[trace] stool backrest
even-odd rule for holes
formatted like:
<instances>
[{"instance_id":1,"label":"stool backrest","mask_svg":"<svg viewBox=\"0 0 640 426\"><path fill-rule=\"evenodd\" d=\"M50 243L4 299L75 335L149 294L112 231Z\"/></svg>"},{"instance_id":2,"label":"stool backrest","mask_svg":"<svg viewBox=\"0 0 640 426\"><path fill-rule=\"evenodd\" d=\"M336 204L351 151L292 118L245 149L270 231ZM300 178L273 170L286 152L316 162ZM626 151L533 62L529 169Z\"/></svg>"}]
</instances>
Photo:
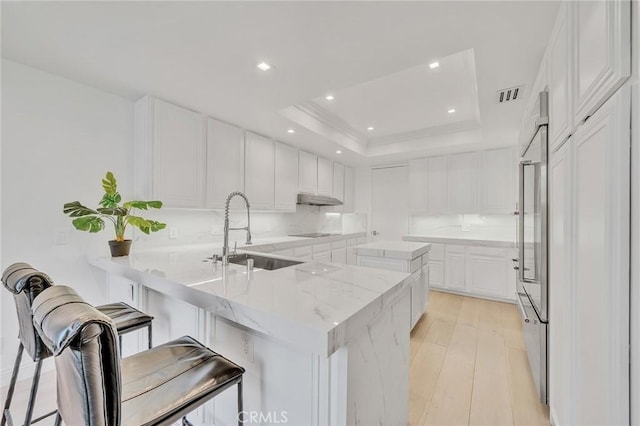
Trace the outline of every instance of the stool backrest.
<instances>
[{"instance_id":1,"label":"stool backrest","mask_svg":"<svg viewBox=\"0 0 640 426\"><path fill-rule=\"evenodd\" d=\"M34 323L43 341L54 355L56 365L58 410L66 425L116 426L120 424L121 393L120 359L118 354L117 333L111 319L84 301L72 288L64 286L53 286L42 292L33 302L33 313Z\"/></svg>"},{"instance_id":2,"label":"stool backrest","mask_svg":"<svg viewBox=\"0 0 640 426\"><path fill-rule=\"evenodd\" d=\"M34 361L41 360L51 355L47 348L42 342L38 334L34 328L32 316L32 304L34 299L44 290L50 287L53 283L51 279L45 274L26 263L13 263L3 272L2 279L3 284L13 295L17 313L19 326L19 337L23 345L25 350Z\"/></svg>"}]
</instances>

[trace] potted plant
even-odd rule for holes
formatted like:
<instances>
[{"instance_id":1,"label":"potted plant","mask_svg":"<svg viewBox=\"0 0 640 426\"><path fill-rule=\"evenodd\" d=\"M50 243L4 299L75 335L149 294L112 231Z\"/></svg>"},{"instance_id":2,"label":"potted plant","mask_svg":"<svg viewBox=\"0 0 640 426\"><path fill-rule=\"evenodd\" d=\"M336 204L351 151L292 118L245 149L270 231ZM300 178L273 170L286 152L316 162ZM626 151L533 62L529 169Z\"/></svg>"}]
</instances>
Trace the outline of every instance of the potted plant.
<instances>
[{"instance_id":1,"label":"potted plant","mask_svg":"<svg viewBox=\"0 0 640 426\"><path fill-rule=\"evenodd\" d=\"M132 240L125 240L125 231L128 225L136 227L146 234L164 229L166 224L136 216L132 214L133 209L147 210L151 208L158 209L162 207L162 201L128 201L120 205L121 196L117 191L117 185L116 180L112 172L108 171L102 181L102 185L105 192L99 203L101 207L96 208L95 210L82 205L78 200L64 204L63 212L73 218L72 223L76 229L93 233L97 233L105 228L105 218L113 223L115 230L115 240L108 241L112 257L128 256Z\"/></svg>"}]
</instances>

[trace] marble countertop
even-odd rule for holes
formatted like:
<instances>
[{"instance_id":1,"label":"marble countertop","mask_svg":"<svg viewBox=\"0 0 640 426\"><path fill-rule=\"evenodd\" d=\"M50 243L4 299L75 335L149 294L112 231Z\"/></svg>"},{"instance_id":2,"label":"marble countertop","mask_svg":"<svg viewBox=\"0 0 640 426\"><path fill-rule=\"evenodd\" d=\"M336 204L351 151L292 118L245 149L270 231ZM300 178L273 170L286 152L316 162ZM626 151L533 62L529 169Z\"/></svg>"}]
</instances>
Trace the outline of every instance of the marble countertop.
<instances>
[{"instance_id":1,"label":"marble countertop","mask_svg":"<svg viewBox=\"0 0 640 426\"><path fill-rule=\"evenodd\" d=\"M516 231L515 228L503 228L479 227L464 231L459 227L443 227L426 232L404 235L402 240L409 241L416 241L438 243L448 243L470 245L481 245L503 247L511 248L515 246Z\"/></svg>"},{"instance_id":2,"label":"marble countertop","mask_svg":"<svg viewBox=\"0 0 640 426\"><path fill-rule=\"evenodd\" d=\"M373 321L408 288L408 274L356 266L311 262L271 271L255 269L249 273L245 266L231 264L227 267L202 260L217 250L211 244L186 247L168 247L142 251L133 250L129 257L113 258L106 256L89 258L92 265L109 273L124 277L149 288L184 301L232 321L290 344L302 350L328 356L357 336L366 333L367 325Z\"/></svg>"},{"instance_id":3,"label":"marble countertop","mask_svg":"<svg viewBox=\"0 0 640 426\"><path fill-rule=\"evenodd\" d=\"M382 257L411 260L428 252L432 244L419 242L397 241L388 241L382 240L359 245L355 247L356 253L362 256L369 256Z\"/></svg>"}]
</instances>

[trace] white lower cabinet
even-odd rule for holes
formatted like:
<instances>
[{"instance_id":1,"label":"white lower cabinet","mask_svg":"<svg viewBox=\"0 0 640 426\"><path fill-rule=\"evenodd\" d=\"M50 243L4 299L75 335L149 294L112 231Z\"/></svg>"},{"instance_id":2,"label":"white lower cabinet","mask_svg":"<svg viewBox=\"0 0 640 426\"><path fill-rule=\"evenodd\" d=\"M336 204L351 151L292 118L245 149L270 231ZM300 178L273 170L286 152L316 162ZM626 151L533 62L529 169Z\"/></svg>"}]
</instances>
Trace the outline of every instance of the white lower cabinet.
<instances>
[{"instance_id":1,"label":"white lower cabinet","mask_svg":"<svg viewBox=\"0 0 640 426\"><path fill-rule=\"evenodd\" d=\"M465 247L458 245L447 245L445 249L445 287L456 290L465 291Z\"/></svg>"},{"instance_id":2,"label":"white lower cabinet","mask_svg":"<svg viewBox=\"0 0 640 426\"><path fill-rule=\"evenodd\" d=\"M470 292L478 294L485 294L489 296L501 297L505 297L507 277L507 262L505 261L506 249L478 247L468 247L466 255L465 276L465 283Z\"/></svg>"},{"instance_id":3,"label":"white lower cabinet","mask_svg":"<svg viewBox=\"0 0 640 426\"><path fill-rule=\"evenodd\" d=\"M413 328L425 311L428 300L429 282L429 255L428 253L411 260L373 256L367 256L357 255L357 266L383 269L407 273L411 273L410 281L411 297L411 310L410 314L411 326Z\"/></svg>"},{"instance_id":4,"label":"white lower cabinet","mask_svg":"<svg viewBox=\"0 0 640 426\"><path fill-rule=\"evenodd\" d=\"M516 255L514 248L478 246L467 246L455 244L431 243L432 247L429 253L428 270L429 288L445 290L494 299L504 299L515 300L515 292L516 278L512 260Z\"/></svg>"},{"instance_id":5,"label":"white lower cabinet","mask_svg":"<svg viewBox=\"0 0 640 426\"><path fill-rule=\"evenodd\" d=\"M108 303L112 303L123 302L135 308L140 309L141 304L140 299L141 288L139 284L135 282L119 276L109 274L107 281L107 299ZM149 343L147 341L148 335L146 327L145 329L128 333L122 336L122 344L121 353L123 357L128 356L147 348Z\"/></svg>"},{"instance_id":6,"label":"white lower cabinet","mask_svg":"<svg viewBox=\"0 0 640 426\"><path fill-rule=\"evenodd\" d=\"M189 335L197 339L200 339L202 329L200 312L199 308L161 293L146 288L146 312L154 317L153 326L153 342L155 346L185 335Z\"/></svg>"}]
</instances>

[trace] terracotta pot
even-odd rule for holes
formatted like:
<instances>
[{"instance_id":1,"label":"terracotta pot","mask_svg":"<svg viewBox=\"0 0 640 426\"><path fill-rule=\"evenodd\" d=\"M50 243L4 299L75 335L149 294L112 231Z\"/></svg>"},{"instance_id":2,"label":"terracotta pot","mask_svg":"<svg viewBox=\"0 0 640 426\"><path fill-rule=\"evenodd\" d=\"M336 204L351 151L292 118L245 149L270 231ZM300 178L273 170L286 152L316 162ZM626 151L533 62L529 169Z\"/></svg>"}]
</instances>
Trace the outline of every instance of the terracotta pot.
<instances>
[{"instance_id":1,"label":"terracotta pot","mask_svg":"<svg viewBox=\"0 0 640 426\"><path fill-rule=\"evenodd\" d=\"M130 252L130 248L133 240L126 240L122 241L110 240L109 245L112 257L128 256Z\"/></svg>"}]
</instances>

